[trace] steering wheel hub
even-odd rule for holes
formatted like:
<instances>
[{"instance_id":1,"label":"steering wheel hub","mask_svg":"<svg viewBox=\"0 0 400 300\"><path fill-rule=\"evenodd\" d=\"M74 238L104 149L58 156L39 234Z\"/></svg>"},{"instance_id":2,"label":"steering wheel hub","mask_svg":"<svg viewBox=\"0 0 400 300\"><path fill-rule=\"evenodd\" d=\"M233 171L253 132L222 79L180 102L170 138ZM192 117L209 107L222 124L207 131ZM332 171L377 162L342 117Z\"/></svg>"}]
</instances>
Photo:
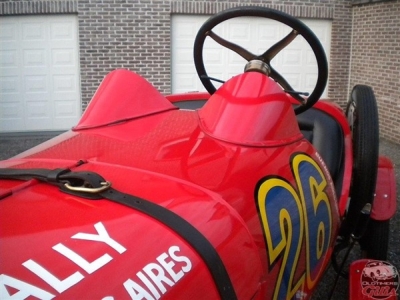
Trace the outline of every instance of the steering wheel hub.
<instances>
[{"instance_id":1,"label":"steering wheel hub","mask_svg":"<svg viewBox=\"0 0 400 300\"><path fill-rule=\"evenodd\" d=\"M254 59L256 60L252 60L247 63L244 69L244 72L248 72L253 71L262 73L268 76L270 75L271 71L271 70L268 64L260 60Z\"/></svg>"}]
</instances>

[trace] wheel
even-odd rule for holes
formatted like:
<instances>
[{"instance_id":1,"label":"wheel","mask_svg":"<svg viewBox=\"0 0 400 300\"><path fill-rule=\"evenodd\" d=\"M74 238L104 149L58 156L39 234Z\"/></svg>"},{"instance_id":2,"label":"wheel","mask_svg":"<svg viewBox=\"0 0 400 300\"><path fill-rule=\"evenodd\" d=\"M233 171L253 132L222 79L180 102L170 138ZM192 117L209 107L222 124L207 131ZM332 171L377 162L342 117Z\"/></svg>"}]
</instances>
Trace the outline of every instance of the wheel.
<instances>
[{"instance_id":1,"label":"wheel","mask_svg":"<svg viewBox=\"0 0 400 300\"><path fill-rule=\"evenodd\" d=\"M211 80L217 80L208 76L204 66L203 55L203 48L206 37L209 37L221 45L235 52L249 62L252 61L265 65L266 70L265 74L275 80L284 90L301 103L295 110L296 115L310 108L318 101L324 90L326 85L328 74L328 66L326 56L322 46L317 38L314 34L305 24L293 17L285 13L275 10L263 7L253 6L244 6L223 11L209 18L198 31L194 45L194 61L197 73L206 90L212 95L216 90ZM223 39L213 32L212 29L219 24L229 19L246 16L257 17L261 17L275 20L285 24L293 29L288 35L260 55L256 55L237 45ZM318 76L316 84L309 97L306 99L299 95L304 93L295 92L288 82L275 70L271 66L271 60L283 49L295 39L300 34L309 44L316 58L318 67Z\"/></svg>"},{"instance_id":2,"label":"wheel","mask_svg":"<svg viewBox=\"0 0 400 300\"><path fill-rule=\"evenodd\" d=\"M389 243L390 221L391 220L379 221L371 219L367 227L366 232L360 242L361 248L364 251L366 258L381 260L387 260L388 247Z\"/></svg>"},{"instance_id":3,"label":"wheel","mask_svg":"<svg viewBox=\"0 0 400 300\"><path fill-rule=\"evenodd\" d=\"M378 166L379 146L379 121L377 105L375 96L371 87L363 85L357 85L352 90L350 99L347 105L346 113L352 133L353 147L353 170L352 183L350 193L350 201L344 225L347 235L351 234L356 229L359 218L360 212L367 202L373 204L376 182ZM365 232L360 241L360 246L365 252L367 258L378 259L385 259L387 254L389 227L389 221L377 221L370 219L365 228L357 228L357 232Z\"/></svg>"}]
</instances>

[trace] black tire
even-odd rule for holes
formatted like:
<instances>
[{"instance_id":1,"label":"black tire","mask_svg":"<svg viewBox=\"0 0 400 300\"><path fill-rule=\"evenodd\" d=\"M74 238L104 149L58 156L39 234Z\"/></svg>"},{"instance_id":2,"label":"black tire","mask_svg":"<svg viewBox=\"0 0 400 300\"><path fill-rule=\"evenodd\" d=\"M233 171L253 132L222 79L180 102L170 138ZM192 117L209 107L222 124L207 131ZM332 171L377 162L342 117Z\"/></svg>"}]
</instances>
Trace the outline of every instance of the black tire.
<instances>
[{"instance_id":1,"label":"black tire","mask_svg":"<svg viewBox=\"0 0 400 300\"><path fill-rule=\"evenodd\" d=\"M360 242L361 248L364 252L367 258L381 260L387 260L388 247L389 243L390 221L391 220L379 221L371 219L367 227L366 233L363 237Z\"/></svg>"},{"instance_id":2,"label":"black tire","mask_svg":"<svg viewBox=\"0 0 400 300\"><path fill-rule=\"evenodd\" d=\"M379 121L377 103L373 91L370 86L358 85L353 88L347 107L346 113L352 133L353 147L353 170L352 183L350 193L350 201L344 225L344 235L348 236L355 231L358 232L365 232L365 237L360 242L361 246L366 250L367 257L379 259L376 255L382 256L384 249L378 249L382 246L375 240L379 238L387 239L388 233L377 221L370 220L369 225L362 224L367 228L357 228L359 219L360 212L366 203L373 203L377 177L379 148ZM377 236L382 234L386 237Z\"/></svg>"}]
</instances>

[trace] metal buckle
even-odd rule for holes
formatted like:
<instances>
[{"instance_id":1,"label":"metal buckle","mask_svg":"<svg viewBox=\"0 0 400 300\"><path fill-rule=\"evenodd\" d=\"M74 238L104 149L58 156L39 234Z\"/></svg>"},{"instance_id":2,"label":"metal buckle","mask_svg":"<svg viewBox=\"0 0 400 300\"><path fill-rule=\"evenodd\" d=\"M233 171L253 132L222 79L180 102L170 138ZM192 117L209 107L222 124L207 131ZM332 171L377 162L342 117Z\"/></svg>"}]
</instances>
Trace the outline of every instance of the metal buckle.
<instances>
[{"instance_id":1,"label":"metal buckle","mask_svg":"<svg viewBox=\"0 0 400 300\"><path fill-rule=\"evenodd\" d=\"M110 188L111 186L111 182L107 181L100 183L101 187L93 188L95 187L76 186L72 186L68 183L65 183L64 186L69 190L76 192L81 192L94 194L102 192Z\"/></svg>"}]
</instances>

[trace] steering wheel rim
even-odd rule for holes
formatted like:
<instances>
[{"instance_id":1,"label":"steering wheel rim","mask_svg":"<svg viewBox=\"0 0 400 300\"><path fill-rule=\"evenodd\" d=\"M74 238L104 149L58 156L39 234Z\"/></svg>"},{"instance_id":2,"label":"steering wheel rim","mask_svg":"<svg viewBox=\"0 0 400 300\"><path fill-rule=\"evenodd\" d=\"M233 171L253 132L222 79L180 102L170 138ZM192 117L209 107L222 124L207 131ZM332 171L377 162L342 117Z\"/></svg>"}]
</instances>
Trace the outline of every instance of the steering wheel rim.
<instances>
[{"instance_id":1,"label":"steering wheel rim","mask_svg":"<svg viewBox=\"0 0 400 300\"><path fill-rule=\"evenodd\" d=\"M307 99L303 99L300 95L291 94L294 98L303 103L295 108L295 113L298 114L312 107L320 98L326 86L328 75L328 65L324 49L316 36L304 23L288 14L270 8L255 6L242 6L223 11L209 18L202 26L197 33L194 44L194 61L197 73L203 85L210 94L214 93L216 89L207 73L205 69L203 57L203 49L205 40L215 26L227 20L238 17L250 16L253 17L261 17L275 20L288 26L296 32L296 35L301 35L307 42L311 48L317 61L318 73L317 81L313 91ZM271 67L270 62L266 62L273 72L269 76L280 84L286 90L290 92L294 92L293 90L283 77ZM254 55L253 59L260 59L261 55ZM273 47L278 44L275 44L264 53L266 54ZM284 45L278 52L285 47Z\"/></svg>"}]
</instances>

